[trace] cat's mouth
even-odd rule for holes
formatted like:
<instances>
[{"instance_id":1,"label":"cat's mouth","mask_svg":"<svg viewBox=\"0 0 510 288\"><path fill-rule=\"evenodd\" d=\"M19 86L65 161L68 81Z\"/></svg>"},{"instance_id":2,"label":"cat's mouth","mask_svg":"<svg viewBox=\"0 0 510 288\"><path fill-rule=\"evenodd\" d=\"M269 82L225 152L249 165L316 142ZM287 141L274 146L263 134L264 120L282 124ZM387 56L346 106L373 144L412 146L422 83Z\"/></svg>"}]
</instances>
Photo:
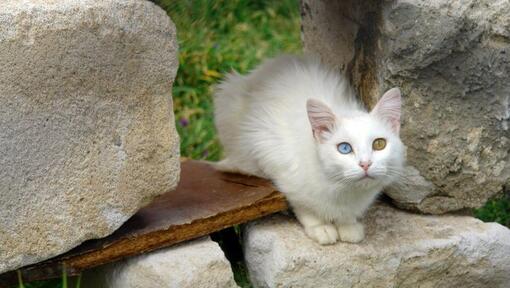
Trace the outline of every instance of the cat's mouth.
<instances>
[{"instance_id":1,"label":"cat's mouth","mask_svg":"<svg viewBox=\"0 0 510 288\"><path fill-rule=\"evenodd\" d=\"M359 180L361 181L362 180L375 180L375 177L372 176L367 173L364 174L364 176L363 174Z\"/></svg>"}]
</instances>

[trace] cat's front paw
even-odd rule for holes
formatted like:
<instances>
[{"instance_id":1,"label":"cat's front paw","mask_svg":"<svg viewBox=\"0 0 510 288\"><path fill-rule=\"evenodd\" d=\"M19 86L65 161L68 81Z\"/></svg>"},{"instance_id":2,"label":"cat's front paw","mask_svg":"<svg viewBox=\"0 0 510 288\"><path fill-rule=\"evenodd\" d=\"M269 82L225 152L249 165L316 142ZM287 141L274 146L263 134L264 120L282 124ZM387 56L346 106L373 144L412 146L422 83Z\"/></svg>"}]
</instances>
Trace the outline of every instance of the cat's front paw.
<instances>
[{"instance_id":1,"label":"cat's front paw","mask_svg":"<svg viewBox=\"0 0 510 288\"><path fill-rule=\"evenodd\" d=\"M338 234L337 230L334 225L330 224L323 224L325 225L320 225L308 227L305 228L305 231L308 236L320 244L323 245L333 244L337 242L338 238Z\"/></svg>"},{"instance_id":2,"label":"cat's front paw","mask_svg":"<svg viewBox=\"0 0 510 288\"><path fill-rule=\"evenodd\" d=\"M350 224L342 224L337 226L338 232L339 238L340 236L341 241L353 243L358 243L362 241L364 239L365 235L364 231L364 227L362 224L358 223L354 223Z\"/></svg>"}]
</instances>

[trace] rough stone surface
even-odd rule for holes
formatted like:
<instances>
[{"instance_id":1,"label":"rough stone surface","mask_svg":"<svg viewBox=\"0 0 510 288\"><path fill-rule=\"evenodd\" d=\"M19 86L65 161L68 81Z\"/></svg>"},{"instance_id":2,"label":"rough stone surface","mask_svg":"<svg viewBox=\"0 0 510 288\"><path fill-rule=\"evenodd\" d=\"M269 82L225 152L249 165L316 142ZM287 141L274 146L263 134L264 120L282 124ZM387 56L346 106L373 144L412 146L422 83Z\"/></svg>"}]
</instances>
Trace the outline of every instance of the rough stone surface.
<instances>
[{"instance_id":1,"label":"rough stone surface","mask_svg":"<svg viewBox=\"0 0 510 288\"><path fill-rule=\"evenodd\" d=\"M194 241L181 244L177 246L153 252L149 254L135 257L116 263L106 265L84 273L82 286L98 288L138 288L147 287L170 288L219 288L238 287L235 283L230 265L219 245L206 237Z\"/></svg>"},{"instance_id":2,"label":"rough stone surface","mask_svg":"<svg viewBox=\"0 0 510 288\"><path fill-rule=\"evenodd\" d=\"M439 213L482 206L488 199L498 194L510 185L510 39L510 2L503 0L465 0L459 1L437 0L361 1L349 0L345 1L327 0L316 1L302 0L303 29L304 47L307 52L318 53L322 58L350 76L361 97L368 106L373 105L384 90L396 86L401 87L404 97L402 137L408 148L409 168L400 185L388 189L387 193L399 206L428 213Z\"/></svg>"},{"instance_id":3,"label":"rough stone surface","mask_svg":"<svg viewBox=\"0 0 510 288\"><path fill-rule=\"evenodd\" d=\"M411 214L383 204L378 204L369 210L366 218L367 228L367 238L359 244L339 243L329 246L322 246L307 238L297 221L287 216L277 215L250 224L245 228L244 235L245 259L255 287L411 287L509 287L510 279L510 229L495 223L484 223L472 217L460 216L438 216Z\"/></svg>"},{"instance_id":4,"label":"rough stone surface","mask_svg":"<svg viewBox=\"0 0 510 288\"><path fill-rule=\"evenodd\" d=\"M0 273L42 260L66 251L87 239L106 236L117 228L143 205L148 203L154 196L174 188L179 178L179 143L173 120L171 89L178 65L175 27L164 11L151 2L138 0L59 0L1 0L0 6Z\"/></svg>"}]
</instances>

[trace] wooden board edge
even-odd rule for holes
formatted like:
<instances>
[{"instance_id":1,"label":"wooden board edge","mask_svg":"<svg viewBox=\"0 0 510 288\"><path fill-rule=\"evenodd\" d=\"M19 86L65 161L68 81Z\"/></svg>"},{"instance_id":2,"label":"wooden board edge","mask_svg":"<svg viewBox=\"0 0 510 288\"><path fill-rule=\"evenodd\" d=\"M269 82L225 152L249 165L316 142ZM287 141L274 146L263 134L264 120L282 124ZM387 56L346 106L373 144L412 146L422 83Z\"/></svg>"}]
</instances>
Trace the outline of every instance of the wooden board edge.
<instances>
[{"instance_id":1,"label":"wooden board edge","mask_svg":"<svg viewBox=\"0 0 510 288\"><path fill-rule=\"evenodd\" d=\"M27 267L21 270L22 275L25 282L27 282L62 277L63 267L65 266L68 275L78 275L81 271L123 259L132 256L171 246L181 242L205 236L231 226L244 223L278 212L289 209L285 198L280 192L274 191L274 192L260 200L250 205L237 208L233 210L222 212L210 217L196 220L190 223L181 225L173 226L166 230L152 232L138 237L123 239L113 243L101 250L91 252L65 259L61 261L57 258L48 263L42 263ZM0 287L6 287L17 284L17 279L16 270L0 275Z\"/></svg>"}]
</instances>

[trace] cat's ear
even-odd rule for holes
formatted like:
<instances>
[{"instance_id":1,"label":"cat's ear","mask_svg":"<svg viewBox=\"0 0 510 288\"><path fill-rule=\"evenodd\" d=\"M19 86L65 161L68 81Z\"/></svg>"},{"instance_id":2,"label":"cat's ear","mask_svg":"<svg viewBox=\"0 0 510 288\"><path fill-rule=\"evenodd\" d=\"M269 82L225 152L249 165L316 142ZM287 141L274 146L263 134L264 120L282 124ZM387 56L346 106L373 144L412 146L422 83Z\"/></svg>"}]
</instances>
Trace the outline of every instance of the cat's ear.
<instances>
[{"instance_id":1,"label":"cat's ear","mask_svg":"<svg viewBox=\"0 0 510 288\"><path fill-rule=\"evenodd\" d=\"M394 133L399 134L400 127L401 107L401 93L399 89L395 87L387 91L381 98L371 112L374 115L380 119L388 122L391 126Z\"/></svg>"},{"instance_id":2,"label":"cat's ear","mask_svg":"<svg viewBox=\"0 0 510 288\"><path fill-rule=\"evenodd\" d=\"M325 138L326 134L334 133L333 132L335 128L335 123L336 119L334 114L328 106L322 102L318 100L314 99L309 99L307 102L307 110L308 116L312 129L314 137L317 141L322 142Z\"/></svg>"}]
</instances>

